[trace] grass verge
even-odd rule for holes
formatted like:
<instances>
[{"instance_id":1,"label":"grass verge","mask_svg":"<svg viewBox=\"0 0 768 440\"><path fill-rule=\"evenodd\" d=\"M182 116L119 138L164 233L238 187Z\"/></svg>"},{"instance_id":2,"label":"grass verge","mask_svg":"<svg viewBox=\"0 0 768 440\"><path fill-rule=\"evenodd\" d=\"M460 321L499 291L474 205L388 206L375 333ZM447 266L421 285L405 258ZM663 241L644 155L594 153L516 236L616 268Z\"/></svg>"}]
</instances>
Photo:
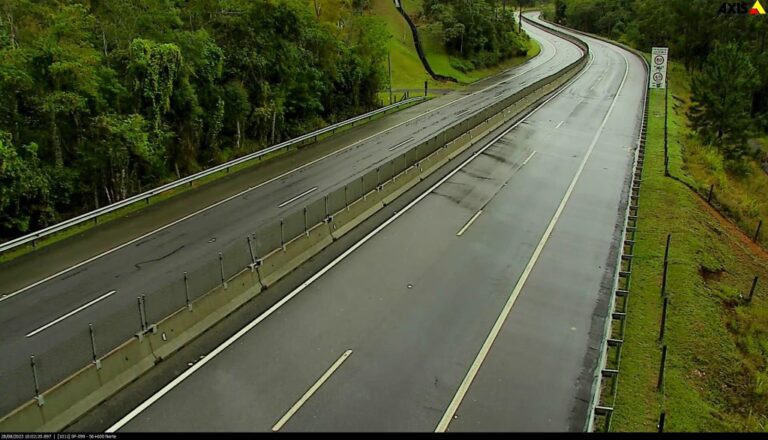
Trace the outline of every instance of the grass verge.
<instances>
[{"instance_id":1,"label":"grass verge","mask_svg":"<svg viewBox=\"0 0 768 440\"><path fill-rule=\"evenodd\" d=\"M768 253L750 241L744 233L721 216L681 181L698 184L697 175L682 159L689 154L693 139L690 135L685 114L689 93L687 76L679 65L673 64L670 73L669 143L671 172L682 181L664 176L663 140L664 90L651 91L649 102L649 120L645 164L639 203L638 239L635 246L627 323L617 398L612 427L613 431L655 431L661 410L667 413L665 431L744 431L765 430L768 419L768 267ZM662 345L659 340L662 299L660 295L664 249L667 234L672 234L668 281L669 308L664 342L668 347L664 392L656 390ZM750 304L744 297L755 275L762 280Z\"/></svg>"}]
</instances>

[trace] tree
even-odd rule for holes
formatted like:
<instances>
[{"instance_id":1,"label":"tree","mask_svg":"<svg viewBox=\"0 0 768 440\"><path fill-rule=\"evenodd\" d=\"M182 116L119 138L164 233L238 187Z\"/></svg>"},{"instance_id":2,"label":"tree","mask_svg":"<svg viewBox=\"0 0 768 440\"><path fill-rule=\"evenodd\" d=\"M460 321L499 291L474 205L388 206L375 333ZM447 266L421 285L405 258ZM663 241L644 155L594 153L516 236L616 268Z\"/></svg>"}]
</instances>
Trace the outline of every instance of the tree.
<instances>
[{"instance_id":1,"label":"tree","mask_svg":"<svg viewBox=\"0 0 768 440\"><path fill-rule=\"evenodd\" d=\"M757 72L740 46L733 43L717 44L707 59L701 72L694 75L691 83L692 103L689 113L689 119L693 128L700 134L705 141L715 144L722 148L725 157L730 160L739 160L746 151L745 142L751 127L750 109L752 97L752 90L758 82Z\"/></svg>"},{"instance_id":2,"label":"tree","mask_svg":"<svg viewBox=\"0 0 768 440\"><path fill-rule=\"evenodd\" d=\"M37 145L31 144L16 148L11 142L11 137L9 133L0 131L0 233L6 233L10 231L18 231L25 232L39 223L38 217L50 214L50 207L48 203L48 198L50 191L50 185L37 156Z\"/></svg>"}]
</instances>

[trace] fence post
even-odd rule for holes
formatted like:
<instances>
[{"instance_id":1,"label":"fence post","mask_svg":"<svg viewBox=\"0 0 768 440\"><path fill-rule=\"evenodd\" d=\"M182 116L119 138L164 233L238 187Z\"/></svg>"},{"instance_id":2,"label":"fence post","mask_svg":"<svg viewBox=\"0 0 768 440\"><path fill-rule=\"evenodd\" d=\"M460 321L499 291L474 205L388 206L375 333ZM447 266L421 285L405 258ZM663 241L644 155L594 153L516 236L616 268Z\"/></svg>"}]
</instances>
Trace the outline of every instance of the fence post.
<instances>
[{"instance_id":1,"label":"fence post","mask_svg":"<svg viewBox=\"0 0 768 440\"><path fill-rule=\"evenodd\" d=\"M671 239L671 234L668 234L666 243L665 250L663 265L662 286L661 291L661 295L663 298L666 294L666 289L668 270L668 258Z\"/></svg>"},{"instance_id":2,"label":"fence post","mask_svg":"<svg viewBox=\"0 0 768 440\"><path fill-rule=\"evenodd\" d=\"M252 264L255 266L256 262L256 260L253 248L251 235L250 237L250 234L247 238L248 245L250 257L251 257Z\"/></svg>"},{"instance_id":3,"label":"fence post","mask_svg":"<svg viewBox=\"0 0 768 440\"><path fill-rule=\"evenodd\" d=\"M755 276L747 299L747 302L751 302L758 283L758 276Z\"/></svg>"},{"instance_id":4,"label":"fence post","mask_svg":"<svg viewBox=\"0 0 768 440\"><path fill-rule=\"evenodd\" d=\"M663 410L660 414L659 422L657 426L658 430L658 433L663 433L664 431L665 420L666 414Z\"/></svg>"},{"instance_id":5,"label":"fence post","mask_svg":"<svg viewBox=\"0 0 768 440\"><path fill-rule=\"evenodd\" d=\"M143 332L146 330L146 323L143 304L143 296L138 296L137 299L140 321L140 331Z\"/></svg>"},{"instance_id":6,"label":"fence post","mask_svg":"<svg viewBox=\"0 0 768 440\"><path fill-rule=\"evenodd\" d=\"M708 203L711 204L711 200L713 195L714 184L711 184L708 195L707 200Z\"/></svg>"},{"instance_id":7,"label":"fence post","mask_svg":"<svg viewBox=\"0 0 768 440\"><path fill-rule=\"evenodd\" d=\"M190 297L188 275L188 273L184 271L183 275L185 287L185 295L186 305L189 311L192 311L192 304L190 298Z\"/></svg>"},{"instance_id":8,"label":"fence post","mask_svg":"<svg viewBox=\"0 0 768 440\"><path fill-rule=\"evenodd\" d=\"M34 382L35 396L36 401L37 399L38 406L42 407L44 404L44 399L39 390L39 382L36 367L35 356L31 354L30 359L31 367L33 375Z\"/></svg>"},{"instance_id":9,"label":"fence post","mask_svg":"<svg viewBox=\"0 0 768 440\"><path fill-rule=\"evenodd\" d=\"M92 323L89 323L89 329L91 345L92 353L92 358L97 370L101 368L101 363L97 355L93 325Z\"/></svg>"},{"instance_id":10,"label":"fence post","mask_svg":"<svg viewBox=\"0 0 768 440\"><path fill-rule=\"evenodd\" d=\"M760 232L763 222L764 221L760 220L756 229L753 239L753 240L756 244L758 241L759 236Z\"/></svg>"},{"instance_id":11,"label":"fence post","mask_svg":"<svg viewBox=\"0 0 768 440\"><path fill-rule=\"evenodd\" d=\"M667 345L665 344L662 348L662 354L660 366L659 375L657 386L657 388L660 392L663 388L664 383L665 367L667 352Z\"/></svg>"},{"instance_id":12,"label":"fence post","mask_svg":"<svg viewBox=\"0 0 768 440\"><path fill-rule=\"evenodd\" d=\"M219 256L220 268L221 284L224 289L227 289L227 284L225 280L224 271L224 264L223 255L220 251L218 254Z\"/></svg>"},{"instance_id":13,"label":"fence post","mask_svg":"<svg viewBox=\"0 0 768 440\"><path fill-rule=\"evenodd\" d=\"M660 332L659 341L663 341L664 337L665 330L665 326L667 315L668 301L668 297L664 297L663 304L661 321L660 328Z\"/></svg>"}]
</instances>

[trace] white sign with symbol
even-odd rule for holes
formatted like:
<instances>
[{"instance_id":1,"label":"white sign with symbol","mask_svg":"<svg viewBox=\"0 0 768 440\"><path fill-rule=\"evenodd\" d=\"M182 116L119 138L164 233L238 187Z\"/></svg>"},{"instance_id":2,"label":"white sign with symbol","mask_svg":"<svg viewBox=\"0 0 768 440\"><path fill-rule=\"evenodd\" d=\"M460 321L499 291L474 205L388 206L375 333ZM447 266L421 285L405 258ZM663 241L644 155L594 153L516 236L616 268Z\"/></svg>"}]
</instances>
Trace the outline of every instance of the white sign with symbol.
<instances>
[{"instance_id":1,"label":"white sign with symbol","mask_svg":"<svg viewBox=\"0 0 768 440\"><path fill-rule=\"evenodd\" d=\"M664 47L652 47L651 68L651 73L649 83L649 88L654 89L662 89L666 88L667 65L668 55L668 48Z\"/></svg>"}]
</instances>

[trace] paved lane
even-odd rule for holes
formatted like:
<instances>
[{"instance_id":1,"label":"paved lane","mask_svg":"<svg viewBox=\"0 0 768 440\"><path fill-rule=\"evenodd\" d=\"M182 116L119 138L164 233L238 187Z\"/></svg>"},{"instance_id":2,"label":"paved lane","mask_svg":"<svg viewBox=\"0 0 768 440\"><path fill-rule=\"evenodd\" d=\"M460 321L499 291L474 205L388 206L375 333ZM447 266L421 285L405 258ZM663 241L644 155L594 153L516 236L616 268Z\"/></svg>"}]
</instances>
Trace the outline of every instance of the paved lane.
<instances>
[{"instance_id":1,"label":"paved lane","mask_svg":"<svg viewBox=\"0 0 768 440\"><path fill-rule=\"evenodd\" d=\"M588 39L594 58L583 74L566 89L447 178L352 253L279 308L246 329L121 422L125 431L267 431L277 427L289 431L432 431L447 417L449 430L583 430L610 287L624 185L631 168L631 150L639 127L644 77L642 62L617 48ZM497 320L502 326L471 381L466 380ZM513 298L510 316L499 315ZM450 403L457 402L455 415Z\"/></svg>"},{"instance_id":2,"label":"paved lane","mask_svg":"<svg viewBox=\"0 0 768 440\"><path fill-rule=\"evenodd\" d=\"M20 286L12 273L0 272L0 286L15 286L0 303L0 351L7 360L0 365L0 387L9 397L0 402L1 414L33 396L29 354L36 355L43 390L91 360L87 323L93 323L97 331L97 343L101 350L114 346L131 336L139 326L136 297L171 280L180 279L183 270L192 273L205 264L212 277L217 278L216 254L235 241L243 240L260 226L319 198L331 190L400 154L407 145L432 136L451 124L509 95L540 78L561 69L581 54L572 44L539 30L531 29L531 34L542 42L542 54L525 65L454 95L442 97L429 104L430 112L356 144L333 155L236 197L211 209L134 242L129 243L111 253L16 294ZM148 306L149 313L157 317L172 304L179 304L179 298L160 298ZM65 316L69 316L42 331L30 334ZM93 301L112 291L116 292L97 302Z\"/></svg>"}]
</instances>

